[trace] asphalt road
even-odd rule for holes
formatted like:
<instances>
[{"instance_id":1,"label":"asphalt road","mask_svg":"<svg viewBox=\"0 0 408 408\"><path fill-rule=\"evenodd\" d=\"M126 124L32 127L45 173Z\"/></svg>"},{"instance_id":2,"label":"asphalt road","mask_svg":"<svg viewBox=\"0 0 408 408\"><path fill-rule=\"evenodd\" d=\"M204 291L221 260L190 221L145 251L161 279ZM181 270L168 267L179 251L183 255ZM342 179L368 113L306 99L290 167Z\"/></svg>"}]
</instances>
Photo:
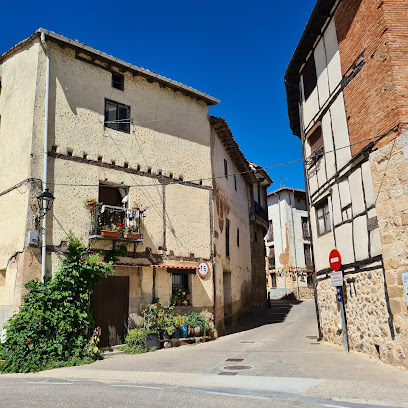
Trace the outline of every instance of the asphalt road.
<instances>
[{"instance_id":1,"label":"asphalt road","mask_svg":"<svg viewBox=\"0 0 408 408\"><path fill-rule=\"evenodd\" d=\"M0 408L27 407L88 407L93 405L101 407L296 407L408 407L408 372L384 364L380 361L357 353L345 353L342 349L317 342L317 334L313 302L295 303L280 301L242 324L237 331L212 342L161 350L141 355L109 354L104 360L86 366L65 368L33 374L0 375Z\"/></svg>"}]
</instances>

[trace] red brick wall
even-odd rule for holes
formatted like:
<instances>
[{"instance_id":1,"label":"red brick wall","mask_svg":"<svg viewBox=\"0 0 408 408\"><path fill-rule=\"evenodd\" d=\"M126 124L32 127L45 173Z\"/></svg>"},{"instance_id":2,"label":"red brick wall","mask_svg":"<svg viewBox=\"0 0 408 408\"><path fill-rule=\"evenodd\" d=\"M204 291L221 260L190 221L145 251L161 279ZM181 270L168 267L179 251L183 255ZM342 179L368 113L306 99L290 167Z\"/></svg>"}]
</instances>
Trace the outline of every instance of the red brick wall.
<instances>
[{"instance_id":1,"label":"red brick wall","mask_svg":"<svg viewBox=\"0 0 408 408\"><path fill-rule=\"evenodd\" d=\"M408 120L408 108L407 104L408 90L408 38L407 34L408 8L408 0L343 0L335 16L342 72L343 76L361 52L365 50L364 56L366 63L362 70L345 88L344 93L351 144L382 134L403 121ZM363 142L352 147L353 156L370 142ZM379 144L379 148L396 137L395 133L383 139Z\"/></svg>"}]
</instances>

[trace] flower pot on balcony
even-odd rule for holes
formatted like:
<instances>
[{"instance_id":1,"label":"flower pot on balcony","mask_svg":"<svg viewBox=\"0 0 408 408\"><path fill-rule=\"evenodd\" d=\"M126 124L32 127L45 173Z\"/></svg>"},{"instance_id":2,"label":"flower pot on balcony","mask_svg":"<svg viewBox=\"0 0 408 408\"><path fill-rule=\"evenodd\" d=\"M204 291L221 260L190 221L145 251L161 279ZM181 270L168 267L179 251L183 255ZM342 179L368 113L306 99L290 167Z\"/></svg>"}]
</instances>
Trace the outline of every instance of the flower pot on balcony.
<instances>
[{"instance_id":1,"label":"flower pot on balcony","mask_svg":"<svg viewBox=\"0 0 408 408\"><path fill-rule=\"evenodd\" d=\"M129 239L141 239L141 234L139 233L136 234L132 233L126 233L125 235L124 233L124 238Z\"/></svg>"},{"instance_id":2,"label":"flower pot on balcony","mask_svg":"<svg viewBox=\"0 0 408 408\"><path fill-rule=\"evenodd\" d=\"M92 210L96 208L96 202L94 201L87 201L86 204L90 210Z\"/></svg>"},{"instance_id":3,"label":"flower pot on balcony","mask_svg":"<svg viewBox=\"0 0 408 408\"><path fill-rule=\"evenodd\" d=\"M118 238L120 233L120 231L101 230L101 234L103 237Z\"/></svg>"}]
</instances>

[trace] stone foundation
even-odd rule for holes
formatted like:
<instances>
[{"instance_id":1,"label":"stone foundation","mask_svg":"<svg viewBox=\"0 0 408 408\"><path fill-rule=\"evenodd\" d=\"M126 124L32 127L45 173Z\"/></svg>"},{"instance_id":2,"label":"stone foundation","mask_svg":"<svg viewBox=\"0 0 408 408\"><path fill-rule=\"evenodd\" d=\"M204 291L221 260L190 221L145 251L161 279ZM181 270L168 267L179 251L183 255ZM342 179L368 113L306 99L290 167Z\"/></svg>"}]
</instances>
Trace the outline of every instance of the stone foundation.
<instances>
[{"instance_id":1,"label":"stone foundation","mask_svg":"<svg viewBox=\"0 0 408 408\"><path fill-rule=\"evenodd\" d=\"M388 360L394 364L401 365L408 367L408 311L403 289L401 273L408 272L408 148L408 133L405 133L370 155L370 161L374 190L376 197L376 210L381 239L382 253L384 261L385 276L390 307L393 317L393 323L395 331L395 341L389 343L383 348Z\"/></svg>"}]
</instances>

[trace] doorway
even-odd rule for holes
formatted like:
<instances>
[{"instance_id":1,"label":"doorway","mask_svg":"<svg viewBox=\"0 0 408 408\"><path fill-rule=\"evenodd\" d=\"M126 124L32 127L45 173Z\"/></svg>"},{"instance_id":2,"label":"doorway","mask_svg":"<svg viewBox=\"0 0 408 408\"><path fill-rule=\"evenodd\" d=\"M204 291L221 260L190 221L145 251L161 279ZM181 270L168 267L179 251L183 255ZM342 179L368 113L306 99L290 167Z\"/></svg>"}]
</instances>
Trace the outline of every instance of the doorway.
<instances>
[{"instance_id":1,"label":"doorway","mask_svg":"<svg viewBox=\"0 0 408 408\"><path fill-rule=\"evenodd\" d=\"M101 280L94 286L94 292L91 296L91 307L95 323L95 327L101 327L101 333L99 347L106 347L120 344L124 344L128 326L129 298L129 276L110 276Z\"/></svg>"},{"instance_id":2,"label":"doorway","mask_svg":"<svg viewBox=\"0 0 408 408\"><path fill-rule=\"evenodd\" d=\"M228 272L224 271L223 274L223 281L224 303L224 320L227 320L232 317L232 305L231 284L231 272Z\"/></svg>"}]
</instances>

